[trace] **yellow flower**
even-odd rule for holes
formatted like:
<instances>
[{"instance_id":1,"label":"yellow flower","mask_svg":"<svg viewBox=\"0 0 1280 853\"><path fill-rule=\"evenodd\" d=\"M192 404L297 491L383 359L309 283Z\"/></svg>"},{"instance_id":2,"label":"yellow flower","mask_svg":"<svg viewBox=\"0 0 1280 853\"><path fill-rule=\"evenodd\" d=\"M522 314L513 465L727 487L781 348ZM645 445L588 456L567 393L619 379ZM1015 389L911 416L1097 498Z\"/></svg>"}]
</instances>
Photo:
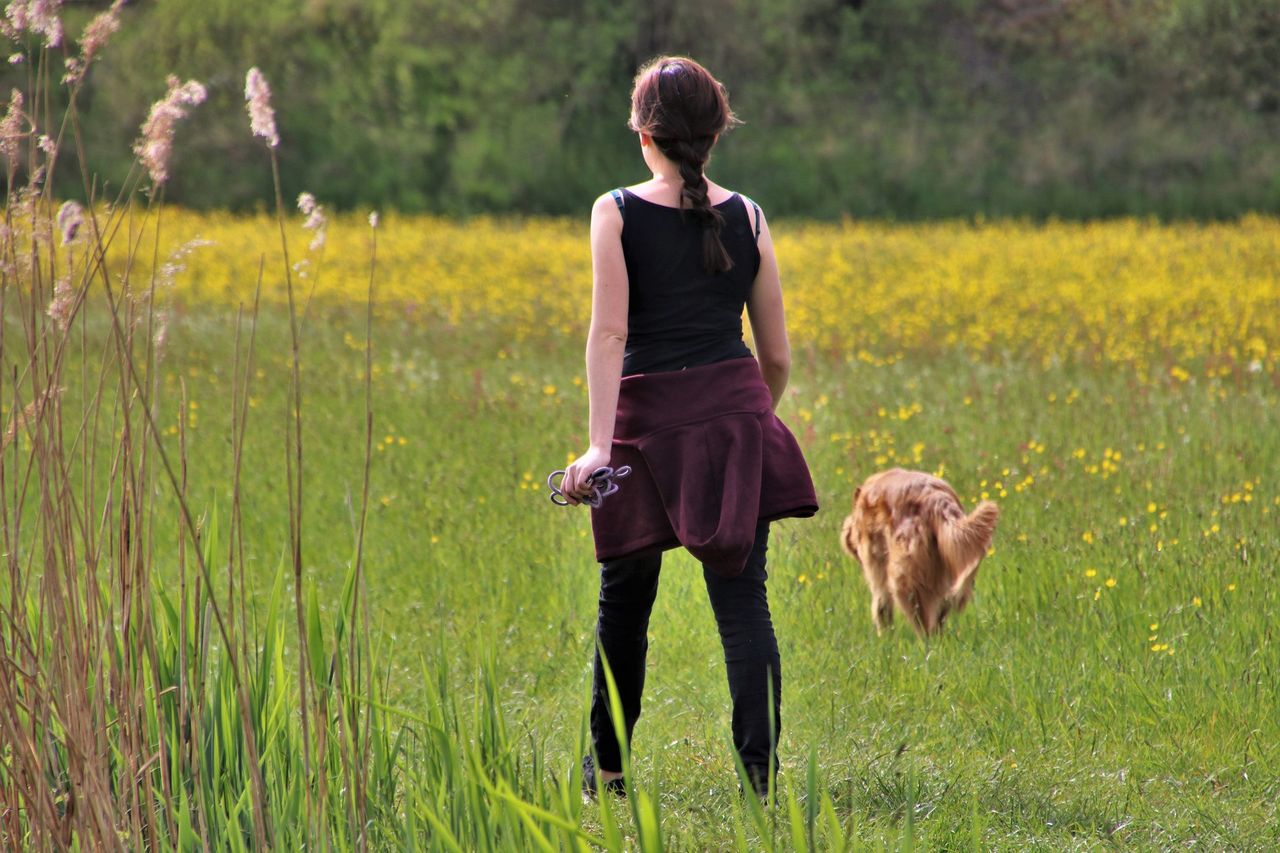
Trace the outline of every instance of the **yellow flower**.
<instances>
[{"instance_id":1,"label":"yellow flower","mask_svg":"<svg viewBox=\"0 0 1280 853\"><path fill-rule=\"evenodd\" d=\"M1105 582L1106 587L1113 588L1117 585L1117 580L1113 577L1108 577Z\"/></svg>"},{"instance_id":2,"label":"yellow flower","mask_svg":"<svg viewBox=\"0 0 1280 853\"><path fill-rule=\"evenodd\" d=\"M1103 223L945 222L900 226L877 222L793 223L776 235L778 252L790 270L788 307L798 343L834 348L852 337L865 342L856 359L877 366L895 363L906 349L940 344L965 348L973 355L1025 347L1042 362L1096 350L1103 363L1128 365L1151 382L1166 371L1176 384L1191 380L1190 362L1165 367L1164 351L1252 359L1271 369L1280 338L1269 309L1277 296L1267 253L1280 235L1280 221L1251 215L1231 224L1161 223L1130 219ZM474 317L496 322L512 334L514 345L539 335L583 335L589 318L590 246L580 222L559 219L443 218L417 215L381 223L380 305L389 313L412 301L415 319L459 324ZM178 246L199 232L215 240L210 260L178 278L174 288L234 306L245 298L246 282L253 282L258 237L271 223L267 216L230 217L175 210L166 217L165 239ZM366 261L367 222L355 214L331 217L326 265L333 273L318 280L316 299L364 301L358 270ZM851 291L858 294L861 308L855 319L836 309ZM284 303L285 288L264 286L263 302ZM1101 311L1117 292L1126 295L1122 311ZM1156 352L1149 330L1164 329ZM424 300L420 282L432 281L431 295ZM540 264L531 272L527 259L536 256ZM996 257L988 251L993 242L1002 248ZM498 359L514 357L505 347ZM1071 388L1067 402L1081 394Z\"/></svg>"},{"instance_id":3,"label":"yellow flower","mask_svg":"<svg viewBox=\"0 0 1280 853\"><path fill-rule=\"evenodd\" d=\"M548 396L552 396L556 394L557 390L556 386L552 384L546 384L543 388L543 393Z\"/></svg>"},{"instance_id":4,"label":"yellow flower","mask_svg":"<svg viewBox=\"0 0 1280 853\"><path fill-rule=\"evenodd\" d=\"M1096 569L1092 568L1086 568L1084 573L1086 578L1091 578L1096 577L1097 573Z\"/></svg>"},{"instance_id":5,"label":"yellow flower","mask_svg":"<svg viewBox=\"0 0 1280 853\"><path fill-rule=\"evenodd\" d=\"M1094 541L1094 534L1090 531L1086 530L1082 535L1082 539L1085 543L1092 544Z\"/></svg>"},{"instance_id":6,"label":"yellow flower","mask_svg":"<svg viewBox=\"0 0 1280 853\"><path fill-rule=\"evenodd\" d=\"M1235 583L1229 583L1226 588L1228 592L1232 592L1236 590L1237 586Z\"/></svg>"},{"instance_id":7,"label":"yellow flower","mask_svg":"<svg viewBox=\"0 0 1280 853\"><path fill-rule=\"evenodd\" d=\"M1192 602L1195 607L1200 607L1202 604L1202 600L1198 595L1192 598Z\"/></svg>"}]
</instances>

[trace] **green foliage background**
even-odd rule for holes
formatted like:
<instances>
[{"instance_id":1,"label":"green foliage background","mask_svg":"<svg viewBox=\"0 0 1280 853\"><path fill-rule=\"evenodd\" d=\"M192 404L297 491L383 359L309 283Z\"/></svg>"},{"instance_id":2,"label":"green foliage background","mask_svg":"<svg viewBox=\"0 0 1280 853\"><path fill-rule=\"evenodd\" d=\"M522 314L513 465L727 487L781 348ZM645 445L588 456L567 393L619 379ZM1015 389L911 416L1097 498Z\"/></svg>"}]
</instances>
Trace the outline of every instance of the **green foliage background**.
<instances>
[{"instance_id":1,"label":"green foliage background","mask_svg":"<svg viewBox=\"0 0 1280 853\"><path fill-rule=\"evenodd\" d=\"M661 52L688 52L724 80L745 126L726 137L716 155L713 177L751 193L777 215L909 218L966 215L1225 217L1247 210L1280 211L1280 4L1265 0L726 0L240 0L154 0L132 4L87 87L83 118L86 134L114 156L90 167L118 186L148 104L163 93L166 74L200 79L211 98L181 130L169 199L188 206L242 209L262 204L271 181L243 125L243 72L258 64L272 82L280 121L285 191L312 190L337 207L375 206L460 214L483 212L581 213L602 190L644 178L643 164L624 125L631 77L639 63ZM103 1L67 8L68 33L74 34Z\"/></svg>"}]
</instances>

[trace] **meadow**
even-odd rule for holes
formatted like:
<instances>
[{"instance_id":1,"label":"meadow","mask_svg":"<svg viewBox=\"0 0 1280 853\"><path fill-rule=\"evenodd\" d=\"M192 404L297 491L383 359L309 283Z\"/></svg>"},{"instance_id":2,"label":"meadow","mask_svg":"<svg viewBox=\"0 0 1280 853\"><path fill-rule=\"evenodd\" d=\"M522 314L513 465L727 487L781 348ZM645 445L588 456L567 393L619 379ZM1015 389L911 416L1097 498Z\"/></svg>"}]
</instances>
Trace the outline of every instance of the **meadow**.
<instances>
[{"instance_id":1,"label":"meadow","mask_svg":"<svg viewBox=\"0 0 1280 853\"><path fill-rule=\"evenodd\" d=\"M719 644L697 567L684 553L669 553L651 629L648 688L634 746L631 805L582 804L573 770L582 754L597 579L586 511L553 507L542 480L583 449L586 408L582 344L590 307L585 221L333 217L323 246L291 260L295 323L273 218L164 212L124 224L137 281L169 262L149 310L166 325L144 366L154 429L132 440L181 449L183 494L196 518L224 607L241 606L241 643L261 668L263 771L278 846L317 839L344 847L695 849L1134 849L1275 847L1279 792L1276 642L1280 435L1280 221L1258 216L1220 224L1137 222L774 223L794 353L793 379L779 413L801 440L823 505L817 518L775 525L769 584L784 676L781 788L771 809L741 798L729 741L728 698ZM945 475L967 503L990 497L1004 513L972 606L927 645L902 624L877 638L859 569L836 544L854 485L871 472L897 464ZM364 716L366 815L346 790L308 793L297 734L297 683L299 636L308 644L312 686L337 683L328 712L338 731ZM137 485L148 497L150 587L186 602L194 569L177 496L155 463L140 467ZM89 292L69 342L58 411L66 426L83 422L111 335L110 306ZM243 788L158 809L188 813L186 831L151 839L160 846L253 845L257 830ZM195 596L171 629L195 650L212 629ZM352 635L353 565L362 636L349 661L364 672L344 691L340 663ZM13 485L40 438L22 433L4 463ZM38 310L11 298L4 334L20 340ZM150 676L139 683L138 706L160 701L174 685ZM102 429L95 440L108 460L120 429ZM332 779L353 758L329 756ZM12 519L5 533L21 540L24 520ZM310 238L289 220L292 247ZM249 784L243 760L227 778ZM5 376L22 366L6 352Z\"/></svg>"}]
</instances>

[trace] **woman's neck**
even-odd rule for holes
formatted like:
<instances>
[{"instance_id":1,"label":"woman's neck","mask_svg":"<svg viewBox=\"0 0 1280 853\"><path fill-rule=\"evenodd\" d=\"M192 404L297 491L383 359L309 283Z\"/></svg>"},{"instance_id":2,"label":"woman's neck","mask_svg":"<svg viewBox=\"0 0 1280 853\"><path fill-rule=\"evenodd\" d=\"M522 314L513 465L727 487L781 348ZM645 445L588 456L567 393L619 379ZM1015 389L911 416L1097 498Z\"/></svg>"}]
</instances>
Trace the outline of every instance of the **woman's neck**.
<instances>
[{"instance_id":1,"label":"woman's neck","mask_svg":"<svg viewBox=\"0 0 1280 853\"><path fill-rule=\"evenodd\" d=\"M654 181L660 183L669 183L673 185L679 186L683 185L683 180L678 166L668 159L663 158L650 164L651 171Z\"/></svg>"},{"instance_id":2,"label":"woman's neck","mask_svg":"<svg viewBox=\"0 0 1280 853\"><path fill-rule=\"evenodd\" d=\"M652 177L649 185L658 192L654 193L663 199L662 203L668 203L667 198L678 202L684 189L684 182L678 165L672 160L664 155L655 147L645 152L645 161L650 170ZM709 193L713 193L719 188L706 177Z\"/></svg>"}]
</instances>

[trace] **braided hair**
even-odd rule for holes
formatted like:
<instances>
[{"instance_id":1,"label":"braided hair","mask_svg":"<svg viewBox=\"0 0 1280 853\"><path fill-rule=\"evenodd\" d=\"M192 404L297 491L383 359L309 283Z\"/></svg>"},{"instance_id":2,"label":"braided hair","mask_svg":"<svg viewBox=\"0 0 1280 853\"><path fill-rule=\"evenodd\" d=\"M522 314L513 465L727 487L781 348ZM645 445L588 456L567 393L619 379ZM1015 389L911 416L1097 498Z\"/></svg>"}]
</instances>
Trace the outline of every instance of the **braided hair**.
<instances>
[{"instance_id":1,"label":"braided hair","mask_svg":"<svg viewBox=\"0 0 1280 853\"><path fill-rule=\"evenodd\" d=\"M704 169L718 135L739 122L730 109L725 88L700 64L686 57L666 56L649 61L636 75L632 96L631 130L650 135L661 153L678 166L683 183L679 209L689 211L703 227L703 260L706 271L711 274L728 271L734 265L720 238L723 214L710 204Z\"/></svg>"}]
</instances>

